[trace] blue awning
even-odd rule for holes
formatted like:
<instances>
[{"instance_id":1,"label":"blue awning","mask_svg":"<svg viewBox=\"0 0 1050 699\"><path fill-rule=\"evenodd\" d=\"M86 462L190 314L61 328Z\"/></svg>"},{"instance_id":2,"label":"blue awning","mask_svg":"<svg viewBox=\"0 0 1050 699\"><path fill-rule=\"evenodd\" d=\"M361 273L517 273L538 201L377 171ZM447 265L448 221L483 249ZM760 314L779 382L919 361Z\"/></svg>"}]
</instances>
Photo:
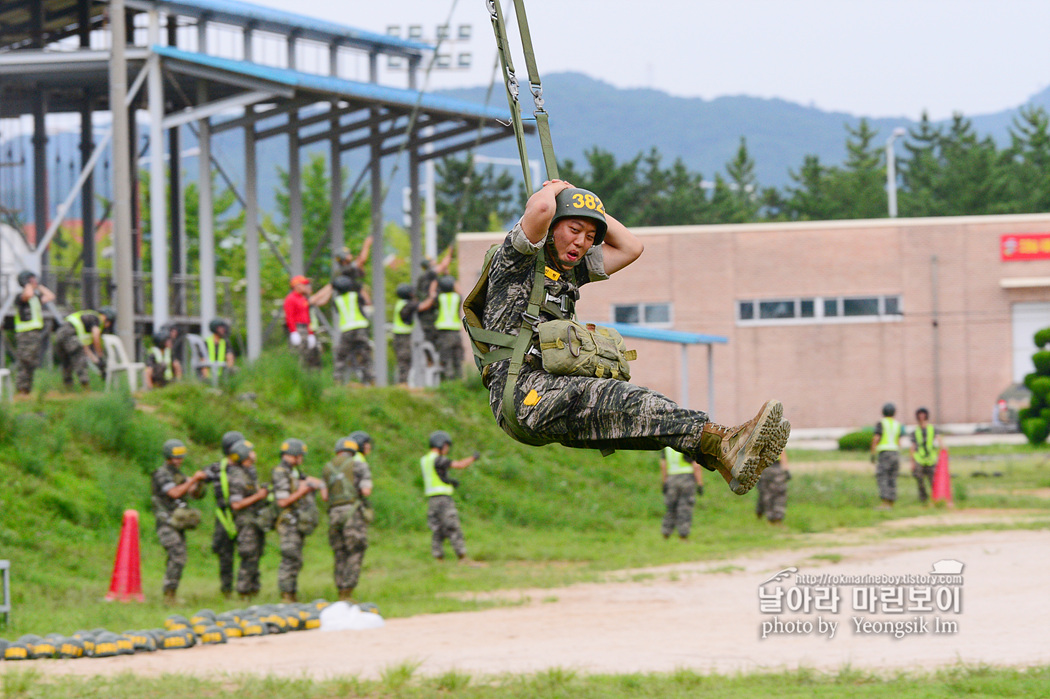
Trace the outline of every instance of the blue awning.
<instances>
[{"instance_id":1,"label":"blue awning","mask_svg":"<svg viewBox=\"0 0 1050 699\"><path fill-rule=\"evenodd\" d=\"M684 344L728 344L728 337L722 336L685 332L676 330L657 328L633 324L611 323L603 323L602 325L614 329L623 336L651 340Z\"/></svg>"}]
</instances>

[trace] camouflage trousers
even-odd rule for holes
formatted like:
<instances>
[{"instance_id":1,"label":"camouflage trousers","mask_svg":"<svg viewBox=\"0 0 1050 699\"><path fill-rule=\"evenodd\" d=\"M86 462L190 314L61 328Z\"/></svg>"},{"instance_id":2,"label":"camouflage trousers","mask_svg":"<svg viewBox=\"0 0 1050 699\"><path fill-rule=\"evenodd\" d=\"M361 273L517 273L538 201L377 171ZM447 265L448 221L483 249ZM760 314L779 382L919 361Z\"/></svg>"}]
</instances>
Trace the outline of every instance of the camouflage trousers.
<instances>
[{"instance_id":1,"label":"camouflage trousers","mask_svg":"<svg viewBox=\"0 0 1050 699\"><path fill-rule=\"evenodd\" d=\"M218 556L221 592L226 593L233 591L234 572L235 540L231 538L220 521L216 518L212 544L212 552Z\"/></svg>"},{"instance_id":2,"label":"camouflage trousers","mask_svg":"<svg viewBox=\"0 0 1050 699\"><path fill-rule=\"evenodd\" d=\"M77 336L74 327L68 323L60 327L55 334L55 357L61 364L64 385L72 386L74 374L81 385L89 384L88 358L84 347Z\"/></svg>"},{"instance_id":3,"label":"camouflage trousers","mask_svg":"<svg viewBox=\"0 0 1050 699\"><path fill-rule=\"evenodd\" d=\"M16 342L15 353L17 362L15 380L15 390L22 393L28 393L32 391L34 373L41 363L43 328L16 333Z\"/></svg>"},{"instance_id":4,"label":"camouflage trousers","mask_svg":"<svg viewBox=\"0 0 1050 699\"><path fill-rule=\"evenodd\" d=\"M921 465L917 464L913 469L913 475L917 482L919 502L927 502L930 493L932 493L933 485L933 479L936 465ZM929 494L927 489L927 483L929 485Z\"/></svg>"},{"instance_id":5,"label":"camouflage trousers","mask_svg":"<svg viewBox=\"0 0 1050 699\"><path fill-rule=\"evenodd\" d=\"M760 517L764 516L771 522L782 521L786 514L787 490L787 483L791 474L777 461L765 469L757 485L756 515Z\"/></svg>"},{"instance_id":6,"label":"camouflage trousers","mask_svg":"<svg viewBox=\"0 0 1050 699\"><path fill-rule=\"evenodd\" d=\"M899 455L897 451L886 450L878 453L876 476L880 499L893 503L897 498L897 480L899 472Z\"/></svg>"},{"instance_id":7,"label":"camouflage trousers","mask_svg":"<svg viewBox=\"0 0 1050 699\"><path fill-rule=\"evenodd\" d=\"M352 504L329 507L329 543L334 553L334 581L338 590L355 588L358 582L366 549L368 545L367 526L358 507Z\"/></svg>"},{"instance_id":8,"label":"camouflage trousers","mask_svg":"<svg viewBox=\"0 0 1050 699\"><path fill-rule=\"evenodd\" d=\"M437 330L436 335L436 343L435 347L440 359L442 374L442 379L447 381L462 378L463 349L460 330Z\"/></svg>"},{"instance_id":9,"label":"camouflage trousers","mask_svg":"<svg viewBox=\"0 0 1050 699\"><path fill-rule=\"evenodd\" d=\"M441 560L444 556L443 542L447 539L450 543L457 557L461 558L466 555L465 541L460 522L457 509L451 496L445 495L436 495L428 498L427 521L428 526L432 532L431 551L433 556Z\"/></svg>"},{"instance_id":10,"label":"camouflage trousers","mask_svg":"<svg viewBox=\"0 0 1050 699\"><path fill-rule=\"evenodd\" d=\"M690 535L696 497L697 483L695 476L691 473L681 473L668 476L666 483L667 487L664 497L666 510L662 523L661 531L664 537L668 537L676 528L680 538L686 538Z\"/></svg>"},{"instance_id":11,"label":"camouflage trousers","mask_svg":"<svg viewBox=\"0 0 1050 699\"><path fill-rule=\"evenodd\" d=\"M393 334L392 344L396 359L397 369L397 383L401 384L407 383L412 364L412 338L411 334Z\"/></svg>"},{"instance_id":12,"label":"camouflage trousers","mask_svg":"<svg viewBox=\"0 0 1050 699\"><path fill-rule=\"evenodd\" d=\"M278 521L277 529L281 559L278 571L278 590L283 593L295 593L297 589L297 578L303 566L303 554L304 536L299 532L297 524L292 520Z\"/></svg>"},{"instance_id":13,"label":"camouflage trousers","mask_svg":"<svg viewBox=\"0 0 1050 699\"><path fill-rule=\"evenodd\" d=\"M337 383L345 383L352 378L356 378L366 385L374 383L372 360L372 349L368 327L342 332L334 356L334 377Z\"/></svg>"},{"instance_id":14,"label":"camouflage trousers","mask_svg":"<svg viewBox=\"0 0 1050 699\"><path fill-rule=\"evenodd\" d=\"M522 373L515 388L516 415L521 426L529 436L545 443L557 442L569 447L608 450L657 450L668 447L687 455L699 455L702 430L708 419L707 413L683 408L658 392L620 380L552 375L542 370L532 369ZM501 416L503 381L501 376L490 384L490 404L501 427L514 437ZM536 391L534 406L525 405L525 398Z\"/></svg>"},{"instance_id":15,"label":"camouflage trousers","mask_svg":"<svg viewBox=\"0 0 1050 699\"><path fill-rule=\"evenodd\" d=\"M253 595L261 590L259 567L265 544L265 533L255 524L254 513L247 513L236 517L235 521L237 528L236 549L240 560L237 574L236 591L242 595Z\"/></svg>"},{"instance_id":16,"label":"camouflage trousers","mask_svg":"<svg viewBox=\"0 0 1050 699\"><path fill-rule=\"evenodd\" d=\"M167 524L158 522L156 528L157 533L160 544L167 552L167 561L163 584L163 591L168 592L173 592L177 590L183 570L187 562L187 547L184 533Z\"/></svg>"}]
</instances>

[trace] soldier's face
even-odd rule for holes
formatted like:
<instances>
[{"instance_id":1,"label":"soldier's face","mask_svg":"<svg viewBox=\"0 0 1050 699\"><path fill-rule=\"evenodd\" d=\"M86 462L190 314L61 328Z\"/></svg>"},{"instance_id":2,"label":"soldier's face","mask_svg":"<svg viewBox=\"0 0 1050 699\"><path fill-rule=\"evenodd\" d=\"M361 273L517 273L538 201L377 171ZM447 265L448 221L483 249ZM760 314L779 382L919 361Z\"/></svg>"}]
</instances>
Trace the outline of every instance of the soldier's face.
<instances>
[{"instance_id":1,"label":"soldier's face","mask_svg":"<svg viewBox=\"0 0 1050 699\"><path fill-rule=\"evenodd\" d=\"M564 269L572 268L580 262L589 249L593 246L596 234L596 225L588 219L565 218L559 221L551 231L557 264Z\"/></svg>"}]
</instances>

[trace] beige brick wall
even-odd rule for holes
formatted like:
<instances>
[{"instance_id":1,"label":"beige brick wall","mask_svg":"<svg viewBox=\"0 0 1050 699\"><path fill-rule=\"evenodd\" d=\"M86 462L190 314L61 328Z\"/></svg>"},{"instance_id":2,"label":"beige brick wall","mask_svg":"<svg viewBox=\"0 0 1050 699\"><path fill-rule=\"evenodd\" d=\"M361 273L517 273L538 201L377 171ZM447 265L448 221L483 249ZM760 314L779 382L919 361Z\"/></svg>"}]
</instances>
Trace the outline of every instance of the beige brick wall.
<instances>
[{"instance_id":1,"label":"beige brick wall","mask_svg":"<svg viewBox=\"0 0 1050 699\"><path fill-rule=\"evenodd\" d=\"M1050 215L1008 216L650 228L634 230L645 243L644 256L608 281L585 287L577 317L598 322L610 322L614 303L669 302L673 305L673 330L726 336L729 344L714 346L716 420L730 423L749 418L765 398L779 397L796 427L850 427L876 421L883 402L894 401L906 421L921 404L936 409L934 339L939 338L937 357L941 413L935 422L989 422L994 400L1011 380L1011 303L1023 301L1050 301L1050 287L1004 290L999 282L1010 277L1050 278L1050 261L1000 262L1000 235L1007 233L1050 233ZM736 304L738 300L886 294L900 295L904 314L898 320L878 322L831 322L737 325ZM632 368L634 380L680 401L681 352L678 345L628 340L640 353ZM466 234L459 238L461 286L469 289L477 277L485 249L503 239L503 234ZM698 345L688 349L689 407L707 409L707 349ZM934 327L933 256L936 260L938 319Z\"/></svg>"}]
</instances>

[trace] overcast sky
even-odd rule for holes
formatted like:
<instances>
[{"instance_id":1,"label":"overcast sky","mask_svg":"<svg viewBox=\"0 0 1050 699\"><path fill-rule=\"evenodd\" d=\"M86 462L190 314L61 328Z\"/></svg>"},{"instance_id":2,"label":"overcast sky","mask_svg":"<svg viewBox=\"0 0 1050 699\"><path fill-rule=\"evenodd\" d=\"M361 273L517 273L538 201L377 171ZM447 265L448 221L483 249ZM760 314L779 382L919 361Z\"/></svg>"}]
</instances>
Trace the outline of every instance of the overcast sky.
<instances>
[{"instance_id":1,"label":"overcast sky","mask_svg":"<svg viewBox=\"0 0 1050 699\"><path fill-rule=\"evenodd\" d=\"M622 87L650 87L681 96L710 98L737 94L772 97L857 115L919 117L924 109L936 120L959 110L969 116L1016 107L1050 83L1050 0L528 0L527 9L541 74L574 70ZM408 24L420 24L427 39L433 40L436 26L451 18L453 35L462 24L472 25L472 40L446 46L454 61L464 52L471 52L474 70L446 72L431 79L431 87L488 84L495 49L485 0L349 0L253 0L260 3L381 33L394 24L406 33ZM520 56L515 62L520 77L525 73Z\"/></svg>"}]
</instances>

